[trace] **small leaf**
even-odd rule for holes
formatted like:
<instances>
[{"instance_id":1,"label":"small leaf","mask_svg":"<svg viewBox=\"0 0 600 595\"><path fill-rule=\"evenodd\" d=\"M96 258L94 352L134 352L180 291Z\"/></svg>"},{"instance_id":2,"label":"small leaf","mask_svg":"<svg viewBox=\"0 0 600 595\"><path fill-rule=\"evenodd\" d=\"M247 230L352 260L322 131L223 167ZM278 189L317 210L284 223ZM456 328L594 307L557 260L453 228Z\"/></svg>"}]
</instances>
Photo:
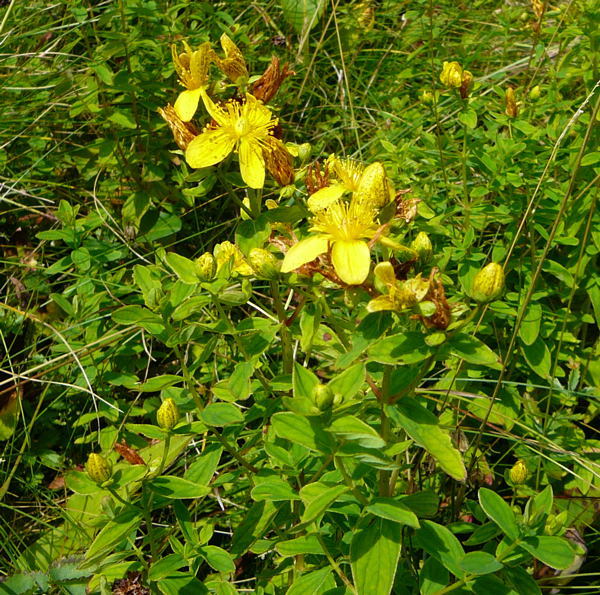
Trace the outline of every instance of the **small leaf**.
<instances>
[{"instance_id":1,"label":"small leaf","mask_svg":"<svg viewBox=\"0 0 600 595\"><path fill-rule=\"evenodd\" d=\"M376 516L396 522L402 525L406 525L415 528L420 528L419 521L415 513L406 506L401 501L390 498L375 498L366 508L366 510Z\"/></svg>"},{"instance_id":2,"label":"small leaf","mask_svg":"<svg viewBox=\"0 0 600 595\"><path fill-rule=\"evenodd\" d=\"M196 284L200 282L196 271L196 267L193 261L174 252L166 253L165 258L164 257L166 263L182 282L189 284Z\"/></svg>"},{"instance_id":3,"label":"small leaf","mask_svg":"<svg viewBox=\"0 0 600 595\"><path fill-rule=\"evenodd\" d=\"M306 535L298 538L280 542L275 547L276 551L283 556L294 556L300 554L311 554L324 555L323 549L316 535Z\"/></svg>"},{"instance_id":4,"label":"small leaf","mask_svg":"<svg viewBox=\"0 0 600 595\"><path fill-rule=\"evenodd\" d=\"M240 409L231 403L211 403L200 413L200 417L203 422L210 426L223 427L232 424L241 423L244 419Z\"/></svg>"},{"instance_id":5,"label":"small leaf","mask_svg":"<svg viewBox=\"0 0 600 595\"><path fill-rule=\"evenodd\" d=\"M573 564L576 555L568 540L561 537L541 535L543 536L528 537L524 538L519 545L534 557L553 569L562 570L569 568Z\"/></svg>"},{"instance_id":6,"label":"small leaf","mask_svg":"<svg viewBox=\"0 0 600 595\"><path fill-rule=\"evenodd\" d=\"M500 527L507 537L513 541L519 538L520 533L514 513L508 504L496 493L486 488L479 489L479 502L486 515Z\"/></svg>"},{"instance_id":7,"label":"small leaf","mask_svg":"<svg viewBox=\"0 0 600 595\"><path fill-rule=\"evenodd\" d=\"M313 389L320 383L318 378L312 371L296 362L294 363L293 378L293 392L294 398L305 398L312 400Z\"/></svg>"},{"instance_id":8,"label":"small leaf","mask_svg":"<svg viewBox=\"0 0 600 595\"><path fill-rule=\"evenodd\" d=\"M529 346L533 344L538 337L541 324L543 310L541 305L537 303L530 303L519 328L518 335L525 345Z\"/></svg>"},{"instance_id":9,"label":"small leaf","mask_svg":"<svg viewBox=\"0 0 600 595\"><path fill-rule=\"evenodd\" d=\"M426 520L421 522L421 528L416 531L416 538L420 546L428 553L439 561L446 568L458 578L462 578L466 572L461 568L461 563L465 555L462 546L456 537L445 527L431 521Z\"/></svg>"},{"instance_id":10,"label":"small leaf","mask_svg":"<svg viewBox=\"0 0 600 595\"><path fill-rule=\"evenodd\" d=\"M486 345L478 339L465 333L458 333L450 337L447 343L452 354L472 364L481 365L501 370L502 366L498 356Z\"/></svg>"},{"instance_id":11,"label":"small leaf","mask_svg":"<svg viewBox=\"0 0 600 595\"><path fill-rule=\"evenodd\" d=\"M356 417L351 415L346 415L333 421L329 427L328 430L336 434L343 436L346 440L355 441L365 448L380 449L384 448L386 444L379 434L370 426Z\"/></svg>"},{"instance_id":12,"label":"small leaf","mask_svg":"<svg viewBox=\"0 0 600 595\"><path fill-rule=\"evenodd\" d=\"M187 499L204 497L211 491L210 487L198 484L188 480L175 476L158 476L148 483L148 486L151 490L164 497L172 499Z\"/></svg>"},{"instance_id":13,"label":"small leaf","mask_svg":"<svg viewBox=\"0 0 600 595\"><path fill-rule=\"evenodd\" d=\"M437 417L413 398L408 397L399 400L394 406L385 407L392 420L406 431L409 436L418 444L427 450L437 461L442 469L452 477L463 482L466 478L466 471L461 454L452 444L449 433L439 427L439 423Z\"/></svg>"},{"instance_id":14,"label":"small leaf","mask_svg":"<svg viewBox=\"0 0 600 595\"><path fill-rule=\"evenodd\" d=\"M330 436L325 433L319 426L319 425L304 417L292 412L280 412L273 415L271 419L273 428L276 435L280 437L302 445L314 451L325 453L330 453L333 445Z\"/></svg>"},{"instance_id":15,"label":"small leaf","mask_svg":"<svg viewBox=\"0 0 600 595\"><path fill-rule=\"evenodd\" d=\"M290 588L286 591L286 595L320 595L334 589L336 584L332 575L333 571L329 566L327 566L318 570L302 574L299 578L296 579Z\"/></svg>"},{"instance_id":16,"label":"small leaf","mask_svg":"<svg viewBox=\"0 0 600 595\"><path fill-rule=\"evenodd\" d=\"M141 392L157 392L172 386L183 382L183 378L176 375L166 374L151 378L142 384L132 387Z\"/></svg>"},{"instance_id":17,"label":"small leaf","mask_svg":"<svg viewBox=\"0 0 600 595\"><path fill-rule=\"evenodd\" d=\"M90 561L98 557L104 557L113 552L113 548L130 534L134 532L141 523L142 517L142 513L137 509L131 508L118 515L107 523L98 534L88 549L85 556L86 561L86 565L90 565Z\"/></svg>"},{"instance_id":18,"label":"small leaf","mask_svg":"<svg viewBox=\"0 0 600 595\"><path fill-rule=\"evenodd\" d=\"M377 342L368 349L369 356L375 361L386 364L409 364L416 363L425 359L431 355L432 351L425 341L425 337L422 333L416 332L408 332L390 336Z\"/></svg>"},{"instance_id":19,"label":"small leaf","mask_svg":"<svg viewBox=\"0 0 600 595\"><path fill-rule=\"evenodd\" d=\"M313 520L325 512L330 506L334 502L343 494L348 491L348 487L344 485L339 485L331 487L324 486L323 484L314 483L305 485L300 491L300 496L305 504L305 510L301 517L301 522L306 523ZM315 489L317 486L322 489L315 496Z\"/></svg>"},{"instance_id":20,"label":"small leaf","mask_svg":"<svg viewBox=\"0 0 600 595\"><path fill-rule=\"evenodd\" d=\"M211 545L207 545L197 550L200 554L215 571L229 573L235 571L236 566L230 554L225 550L217 546Z\"/></svg>"},{"instance_id":21,"label":"small leaf","mask_svg":"<svg viewBox=\"0 0 600 595\"><path fill-rule=\"evenodd\" d=\"M253 488L251 492L251 497L256 501L264 500L277 501L284 501L299 500L300 496L295 492L287 482L279 478L271 478L260 483Z\"/></svg>"},{"instance_id":22,"label":"small leaf","mask_svg":"<svg viewBox=\"0 0 600 595\"><path fill-rule=\"evenodd\" d=\"M497 561L495 557L488 553L483 551L476 551L467 553L460 564L463 569L470 574L483 575L495 572L503 568L503 564Z\"/></svg>"}]
</instances>

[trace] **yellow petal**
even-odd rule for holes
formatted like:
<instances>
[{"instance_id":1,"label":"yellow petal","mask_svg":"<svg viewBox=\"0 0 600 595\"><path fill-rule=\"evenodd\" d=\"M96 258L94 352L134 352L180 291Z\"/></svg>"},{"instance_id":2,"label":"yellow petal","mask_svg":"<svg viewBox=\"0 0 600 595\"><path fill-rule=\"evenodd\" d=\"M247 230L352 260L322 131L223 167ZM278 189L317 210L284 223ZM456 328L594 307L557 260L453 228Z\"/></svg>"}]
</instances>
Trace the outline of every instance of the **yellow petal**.
<instances>
[{"instance_id":1,"label":"yellow petal","mask_svg":"<svg viewBox=\"0 0 600 595\"><path fill-rule=\"evenodd\" d=\"M374 312L386 310L395 310L394 304L390 297L386 295L381 295L369 301L367 305L367 310L370 312Z\"/></svg>"},{"instance_id":2,"label":"yellow petal","mask_svg":"<svg viewBox=\"0 0 600 595\"><path fill-rule=\"evenodd\" d=\"M222 161L233 151L235 144L235 140L223 133L221 129L210 130L210 128L194 138L190 143L185 153L186 160L191 167L196 168L202 168L217 164Z\"/></svg>"},{"instance_id":3,"label":"yellow petal","mask_svg":"<svg viewBox=\"0 0 600 595\"><path fill-rule=\"evenodd\" d=\"M375 266L374 273L377 278L381 280L384 284L388 285L392 285L396 283L396 277L393 266L389 261L385 261L379 263Z\"/></svg>"},{"instance_id":4,"label":"yellow petal","mask_svg":"<svg viewBox=\"0 0 600 595\"><path fill-rule=\"evenodd\" d=\"M366 279L369 273L370 267L370 253L369 248L366 242L359 240L339 240L334 243L331 253L331 257L333 265L337 274L344 283L351 285L358 285L363 283Z\"/></svg>"},{"instance_id":5,"label":"yellow petal","mask_svg":"<svg viewBox=\"0 0 600 595\"><path fill-rule=\"evenodd\" d=\"M333 185L324 187L317 191L308 198L308 208L314 213L327 207L337 201L342 196L346 189L342 184L335 184Z\"/></svg>"},{"instance_id":6,"label":"yellow petal","mask_svg":"<svg viewBox=\"0 0 600 595\"><path fill-rule=\"evenodd\" d=\"M312 261L320 255L327 252L328 248L328 240L326 236L309 236L309 237L300 241L289 249L284 258L281 268L281 272L285 273L290 272L307 263Z\"/></svg>"},{"instance_id":7,"label":"yellow petal","mask_svg":"<svg viewBox=\"0 0 600 595\"><path fill-rule=\"evenodd\" d=\"M183 122L189 122L193 117L197 109L201 93L201 88L191 90L186 90L180 93L174 105L175 112Z\"/></svg>"},{"instance_id":8,"label":"yellow petal","mask_svg":"<svg viewBox=\"0 0 600 595\"><path fill-rule=\"evenodd\" d=\"M250 187L256 189L264 187L265 171L265 162L263 157L261 148L259 144L242 138L239 147L239 158L241 175L245 183Z\"/></svg>"},{"instance_id":9,"label":"yellow petal","mask_svg":"<svg viewBox=\"0 0 600 595\"><path fill-rule=\"evenodd\" d=\"M212 117L219 126L224 126L230 123L223 109L216 106L210 97L209 97L204 88L200 88L200 93L205 107L210 116Z\"/></svg>"}]
</instances>

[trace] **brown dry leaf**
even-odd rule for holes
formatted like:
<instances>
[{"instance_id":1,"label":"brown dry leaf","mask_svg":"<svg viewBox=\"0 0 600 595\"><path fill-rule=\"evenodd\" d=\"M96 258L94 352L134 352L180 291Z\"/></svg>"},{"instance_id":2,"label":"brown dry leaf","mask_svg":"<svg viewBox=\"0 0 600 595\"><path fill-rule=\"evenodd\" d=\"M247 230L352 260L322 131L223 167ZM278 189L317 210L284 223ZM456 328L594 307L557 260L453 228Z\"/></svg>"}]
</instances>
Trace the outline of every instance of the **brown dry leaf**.
<instances>
[{"instance_id":1,"label":"brown dry leaf","mask_svg":"<svg viewBox=\"0 0 600 595\"><path fill-rule=\"evenodd\" d=\"M123 440L122 439L121 443L115 443L114 448L123 458L131 464L136 465L145 465L145 462L142 457Z\"/></svg>"}]
</instances>

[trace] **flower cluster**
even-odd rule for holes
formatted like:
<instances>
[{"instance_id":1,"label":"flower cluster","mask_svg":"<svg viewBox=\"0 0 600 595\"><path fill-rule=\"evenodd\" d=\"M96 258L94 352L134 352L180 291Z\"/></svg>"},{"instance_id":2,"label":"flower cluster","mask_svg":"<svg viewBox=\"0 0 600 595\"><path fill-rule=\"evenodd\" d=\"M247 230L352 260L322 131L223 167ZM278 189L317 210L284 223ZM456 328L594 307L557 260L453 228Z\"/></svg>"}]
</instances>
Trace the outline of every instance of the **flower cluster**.
<instances>
[{"instance_id":1,"label":"flower cluster","mask_svg":"<svg viewBox=\"0 0 600 595\"><path fill-rule=\"evenodd\" d=\"M206 41L196 51L183 41L184 50L181 54L173 47L173 60L178 77L185 90L180 93L173 106L169 105L159 111L171 128L178 146L185 151L186 162L193 168L209 167L225 161L230 155L237 155L242 179L251 188L258 189L264 186L266 169L280 185L291 184L294 176L291 156L284 144L277 135L278 120L264 103L272 98L285 78L293 73L286 67L280 68L278 59L274 58L264 74L246 91L242 92L247 86L249 74L243 54L231 39L225 33L220 39L224 57L219 56ZM239 90L238 95L224 102L214 102L209 95L210 77L210 68L213 63ZM201 131L190 121L196 114L201 101L211 119Z\"/></svg>"}]
</instances>

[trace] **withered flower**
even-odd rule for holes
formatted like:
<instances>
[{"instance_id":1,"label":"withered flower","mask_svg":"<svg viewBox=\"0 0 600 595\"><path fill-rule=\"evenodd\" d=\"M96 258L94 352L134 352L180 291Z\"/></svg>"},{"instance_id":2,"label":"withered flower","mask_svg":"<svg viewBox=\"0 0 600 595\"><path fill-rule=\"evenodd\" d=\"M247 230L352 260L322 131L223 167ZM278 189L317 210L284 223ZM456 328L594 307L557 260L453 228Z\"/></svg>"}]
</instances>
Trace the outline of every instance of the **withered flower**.
<instances>
[{"instance_id":1,"label":"withered flower","mask_svg":"<svg viewBox=\"0 0 600 595\"><path fill-rule=\"evenodd\" d=\"M281 85L286 78L295 74L294 70L289 70L287 62L281 69L279 59L273 55L270 64L260 78L252 84L250 91L255 97L264 103L268 103L275 95L278 91Z\"/></svg>"}]
</instances>

